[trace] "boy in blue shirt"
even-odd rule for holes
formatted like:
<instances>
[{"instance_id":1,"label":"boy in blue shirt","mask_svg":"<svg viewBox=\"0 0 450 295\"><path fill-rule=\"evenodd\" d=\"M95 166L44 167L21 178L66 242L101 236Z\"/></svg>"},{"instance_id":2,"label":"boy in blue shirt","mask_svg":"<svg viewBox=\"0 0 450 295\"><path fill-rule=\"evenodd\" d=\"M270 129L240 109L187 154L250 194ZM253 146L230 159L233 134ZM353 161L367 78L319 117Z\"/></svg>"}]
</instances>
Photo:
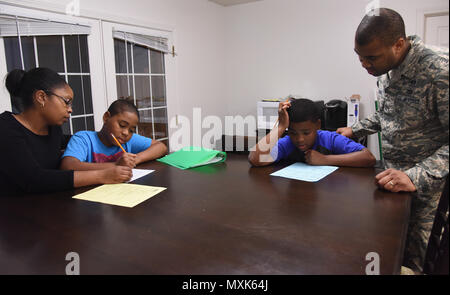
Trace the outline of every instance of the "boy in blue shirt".
<instances>
[{"instance_id":1,"label":"boy in blue shirt","mask_svg":"<svg viewBox=\"0 0 450 295\"><path fill-rule=\"evenodd\" d=\"M320 114L314 102L308 99L298 99L280 103L278 112L279 116L278 120L279 124L272 131L259 141L254 150L250 152L249 157L250 163L255 166L264 166L285 159L298 162L305 162L311 165L327 165L340 166L363 167L373 166L376 160L370 151L362 145L334 132L319 130L321 125ZM287 128L287 136L280 138L284 133Z\"/></svg>"},{"instance_id":2,"label":"boy in blue shirt","mask_svg":"<svg viewBox=\"0 0 450 295\"><path fill-rule=\"evenodd\" d=\"M140 163L158 158L166 154L167 148L163 143L134 133L139 120L139 114L135 105L127 100L119 99L112 103L108 110L103 117L104 124L102 128L99 132L91 131L82 131L78 132L72 136L63 155L61 165L61 169L66 170L96 170L105 169L113 165L126 166L133 168ZM112 135L115 137L126 152L124 153L117 144Z\"/></svg>"}]
</instances>

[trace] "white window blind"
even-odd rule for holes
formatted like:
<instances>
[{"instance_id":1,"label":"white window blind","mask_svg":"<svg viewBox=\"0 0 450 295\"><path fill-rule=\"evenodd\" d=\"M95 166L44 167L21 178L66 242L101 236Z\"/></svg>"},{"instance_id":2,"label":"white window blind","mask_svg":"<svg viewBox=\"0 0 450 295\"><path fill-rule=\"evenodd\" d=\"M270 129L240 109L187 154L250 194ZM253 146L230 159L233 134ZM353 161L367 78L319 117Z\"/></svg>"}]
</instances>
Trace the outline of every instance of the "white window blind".
<instances>
[{"instance_id":1,"label":"white window blind","mask_svg":"<svg viewBox=\"0 0 450 295\"><path fill-rule=\"evenodd\" d=\"M67 35L90 35L90 27L88 26L78 24L66 23L49 20L42 20L9 15L0 15L0 37L21 36Z\"/></svg>"},{"instance_id":2,"label":"white window blind","mask_svg":"<svg viewBox=\"0 0 450 295\"><path fill-rule=\"evenodd\" d=\"M113 31L113 37L128 42L143 46L166 53L170 53L168 46L168 39L163 37L150 36L146 36L133 33L126 32L120 31Z\"/></svg>"}]
</instances>

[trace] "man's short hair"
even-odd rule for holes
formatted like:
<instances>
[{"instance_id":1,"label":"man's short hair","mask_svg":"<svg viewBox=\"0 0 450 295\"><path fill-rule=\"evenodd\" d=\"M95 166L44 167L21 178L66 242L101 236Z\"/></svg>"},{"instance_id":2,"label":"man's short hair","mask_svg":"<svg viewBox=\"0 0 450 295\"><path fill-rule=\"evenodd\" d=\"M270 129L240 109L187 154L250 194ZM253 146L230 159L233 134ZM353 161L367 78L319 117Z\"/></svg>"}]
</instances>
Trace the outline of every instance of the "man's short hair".
<instances>
[{"instance_id":1,"label":"man's short hair","mask_svg":"<svg viewBox=\"0 0 450 295\"><path fill-rule=\"evenodd\" d=\"M308 121L317 122L321 117L321 113L320 115L319 109L314 102L308 99L300 98L302 99L291 99L291 107L287 109L288 114L290 122L303 122Z\"/></svg>"},{"instance_id":2,"label":"man's short hair","mask_svg":"<svg viewBox=\"0 0 450 295\"><path fill-rule=\"evenodd\" d=\"M385 46L391 46L395 44L400 37L406 39L405 28L404 22L401 16L394 10L386 8L378 8L373 10L372 10L364 16L357 29L355 37L356 44L364 46L368 44L375 39L379 39Z\"/></svg>"}]
</instances>

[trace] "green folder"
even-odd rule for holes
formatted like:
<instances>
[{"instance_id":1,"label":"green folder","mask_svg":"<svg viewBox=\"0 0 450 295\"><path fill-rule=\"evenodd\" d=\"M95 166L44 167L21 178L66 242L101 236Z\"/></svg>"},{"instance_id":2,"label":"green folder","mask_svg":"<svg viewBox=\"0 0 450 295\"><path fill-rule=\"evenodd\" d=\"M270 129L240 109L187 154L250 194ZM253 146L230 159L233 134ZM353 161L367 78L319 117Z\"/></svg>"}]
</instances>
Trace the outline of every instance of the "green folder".
<instances>
[{"instance_id":1,"label":"green folder","mask_svg":"<svg viewBox=\"0 0 450 295\"><path fill-rule=\"evenodd\" d=\"M216 163L224 162L226 159L226 152L208 149L197 147L186 147L182 149L165 156L165 157L156 160L176 167L184 170L185 169Z\"/></svg>"}]
</instances>

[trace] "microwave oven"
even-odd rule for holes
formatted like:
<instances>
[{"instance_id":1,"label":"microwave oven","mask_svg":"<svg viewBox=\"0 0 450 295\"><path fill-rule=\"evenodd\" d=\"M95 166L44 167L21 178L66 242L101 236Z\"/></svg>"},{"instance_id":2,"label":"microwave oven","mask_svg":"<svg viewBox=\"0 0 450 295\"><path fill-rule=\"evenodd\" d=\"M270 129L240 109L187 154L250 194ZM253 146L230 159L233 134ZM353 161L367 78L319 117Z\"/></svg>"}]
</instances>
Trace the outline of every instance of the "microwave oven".
<instances>
[{"instance_id":1,"label":"microwave oven","mask_svg":"<svg viewBox=\"0 0 450 295\"><path fill-rule=\"evenodd\" d=\"M279 102L273 101L267 102L269 101L258 101L257 104L257 125L258 129L267 129L271 130L273 128L277 121L278 117L278 110Z\"/></svg>"}]
</instances>

